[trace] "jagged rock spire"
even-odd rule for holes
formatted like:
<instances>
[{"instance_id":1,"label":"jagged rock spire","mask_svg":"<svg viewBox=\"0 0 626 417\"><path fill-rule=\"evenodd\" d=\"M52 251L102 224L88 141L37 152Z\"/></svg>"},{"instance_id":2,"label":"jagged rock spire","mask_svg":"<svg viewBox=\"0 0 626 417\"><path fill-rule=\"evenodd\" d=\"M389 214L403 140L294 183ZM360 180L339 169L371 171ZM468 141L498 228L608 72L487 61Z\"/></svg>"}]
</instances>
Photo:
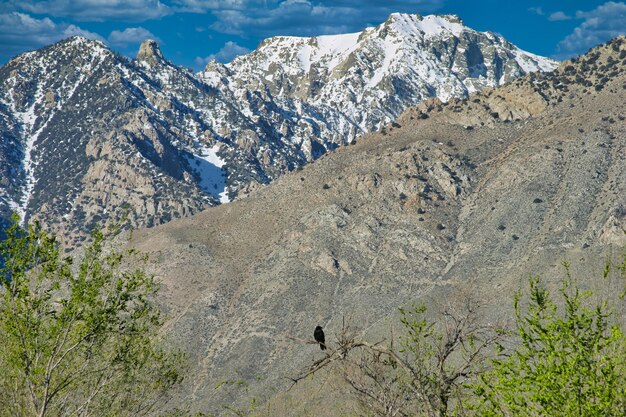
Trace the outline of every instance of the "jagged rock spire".
<instances>
[{"instance_id":1,"label":"jagged rock spire","mask_svg":"<svg viewBox=\"0 0 626 417\"><path fill-rule=\"evenodd\" d=\"M160 63L164 61L164 58L156 41L151 39L147 39L141 44L138 52L136 56L136 61L142 61L150 65L154 65Z\"/></svg>"}]
</instances>

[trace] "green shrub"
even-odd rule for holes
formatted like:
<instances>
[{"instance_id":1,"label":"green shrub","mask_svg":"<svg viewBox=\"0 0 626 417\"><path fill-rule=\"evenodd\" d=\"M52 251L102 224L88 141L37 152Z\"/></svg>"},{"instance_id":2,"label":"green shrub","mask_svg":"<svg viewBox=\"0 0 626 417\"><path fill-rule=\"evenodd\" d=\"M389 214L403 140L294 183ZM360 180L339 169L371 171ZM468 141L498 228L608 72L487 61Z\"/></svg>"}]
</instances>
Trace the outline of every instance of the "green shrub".
<instances>
[{"instance_id":1,"label":"green shrub","mask_svg":"<svg viewBox=\"0 0 626 417\"><path fill-rule=\"evenodd\" d=\"M558 308L551 295L536 277L530 279L529 305L522 310L519 293L515 296L516 332L518 343L511 349L502 349L503 358L493 360L493 369L481 375L479 381L473 385L475 396L470 407L480 416L575 416L580 417L603 416L625 416L626 395L624 335L618 325L613 324L611 315L604 303L589 307L590 292L584 292L575 287L566 278L559 293L562 304Z\"/></svg>"},{"instance_id":2,"label":"green shrub","mask_svg":"<svg viewBox=\"0 0 626 417\"><path fill-rule=\"evenodd\" d=\"M143 415L163 402L169 389L181 381L181 355L166 350L156 335L163 321L153 299L159 289L155 280L141 269L127 270L122 268L122 261L127 254L104 251L105 238L100 231L93 232L93 240L75 264L72 258L61 258L56 241L36 224L23 229L15 216L13 223L6 231L6 239L0 243L0 255L5 263L0 270L0 416L102 416Z\"/></svg>"}]
</instances>

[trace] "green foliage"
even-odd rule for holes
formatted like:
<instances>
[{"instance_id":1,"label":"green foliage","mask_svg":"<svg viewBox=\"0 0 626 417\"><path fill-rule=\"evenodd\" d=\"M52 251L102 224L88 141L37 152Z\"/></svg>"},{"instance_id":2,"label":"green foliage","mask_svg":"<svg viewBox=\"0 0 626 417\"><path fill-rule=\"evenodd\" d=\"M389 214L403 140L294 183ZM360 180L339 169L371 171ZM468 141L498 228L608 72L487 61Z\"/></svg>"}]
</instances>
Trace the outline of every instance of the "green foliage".
<instances>
[{"instance_id":1,"label":"green foliage","mask_svg":"<svg viewBox=\"0 0 626 417\"><path fill-rule=\"evenodd\" d=\"M71 258L61 258L56 240L37 225L28 225L26 231L19 226L18 217L13 217L13 223L6 231L6 238L0 245L0 255L4 261L0 273L0 416L139 415L146 413L165 400L167 391L181 380L182 355L164 350L156 335L163 321L153 299L159 288L155 280L140 269L127 270L122 267L122 260L131 253L105 252L105 236L99 231L93 232L93 242L76 262Z\"/></svg>"},{"instance_id":2,"label":"green foliage","mask_svg":"<svg viewBox=\"0 0 626 417\"><path fill-rule=\"evenodd\" d=\"M419 306L408 309L401 308L401 319L405 332L401 339L402 348L400 352L405 354L408 361L406 369L410 369L410 384L418 402L413 407L411 415L441 417L459 415L463 401L471 393L467 388L465 382L481 371L481 364L499 336L490 327L479 324L478 315L479 305L470 297L458 299L455 307L450 306L438 314L435 321L427 320L425 306Z\"/></svg>"},{"instance_id":3,"label":"green foliage","mask_svg":"<svg viewBox=\"0 0 626 417\"><path fill-rule=\"evenodd\" d=\"M504 359L493 360L493 370L482 375L479 382L473 386L476 398L471 407L481 416L624 416L626 411L626 396L624 336L619 327L611 323L611 316L605 304L601 303L592 308L588 308L590 292L583 292L571 285L567 277L559 292L562 303L558 308L551 295L536 277L530 279L529 304L523 311L518 293L514 301L518 342L510 351L503 348Z\"/></svg>"},{"instance_id":4,"label":"green foliage","mask_svg":"<svg viewBox=\"0 0 626 417\"><path fill-rule=\"evenodd\" d=\"M436 328L434 322L429 321L426 317L426 308L422 305L415 305L410 308L399 308L401 315L400 319L405 332L400 338L401 347L399 351L406 359L410 372L408 379L413 390L412 396L419 400L411 405L416 415L435 415L437 409L442 408L442 398L447 409L449 393L445 394L441 392L443 388L440 383L442 379L438 368L440 360L437 356L438 347L442 346L443 336ZM393 369L397 369L396 363L391 358L389 362ZM442 361L442 372L449 365ZM402 372L402 368L397 371Z\"/></svg>"}]
</instances>

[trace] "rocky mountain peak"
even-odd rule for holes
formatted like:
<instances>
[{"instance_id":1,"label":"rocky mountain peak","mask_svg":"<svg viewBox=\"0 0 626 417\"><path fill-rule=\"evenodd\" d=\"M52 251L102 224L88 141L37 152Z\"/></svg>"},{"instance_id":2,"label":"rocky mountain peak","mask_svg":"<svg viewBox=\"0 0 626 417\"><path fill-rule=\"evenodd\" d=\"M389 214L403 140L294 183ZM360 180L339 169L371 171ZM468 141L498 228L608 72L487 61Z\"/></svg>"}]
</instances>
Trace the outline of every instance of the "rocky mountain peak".
<instances>
[{"instance_id":1,"label":"rocky mountain peak","mask_svg":"<svg viewBox=\"0 0 626 417\"><path fill-rule=\"evenodd\" d=\"M165 60L159 47L157 42L151 39L147 39L141 44L138 52L135 59L140 62L144 62L152 66L164 62Z\"/></svg>"},{"instance_id":2,"label":"rocky mountain peak","mask_svg":"<svg viewBox=\"0 0 626 417\"><path fill-rule=\"evenodd\" d=\"M87 48L96 46L97 47L106 47L106 45L101 41L87 38L79 35L73 36L60 41L54 45L66 46L70 46L87 47Z\"/></svg>"},{"instance_id":3,"label":"rocky mountain peak","mask_svg":"<svg viewBox=\"0 0 626 417\"><path fill-rule=\"evenodd\" d=\"M467 29L464 25L462 20L456 15L430 15L424 16L416 14L392 13L382 27L392 27L399 35L409 38L417 34L421 34L425 37L429 37L438 36L447 33L454 36L459 36L462 31Z\"/></svg>"},{"instance_id":4,"label":"rocky mountain peak","mask_svg":"<svg viewBox=\"0 0 626 417\"><path fill-rule=\"evenodd\" d=\"M114 54L102 41L90 39L82 36L72 36L56 43L35 51L26 52L10 60L3 68L22 66L41 65L48 67L57 65L57 58L62 55L65 59L60 62L68 62L68 60L85 61L109 57ZM78 64L74 61L72 65Z\"/></svg>"},{"instance_id":5,"label":"rocky mountain peak","mask_svg":"<svg viewBox=\"0 0 626 417\"><path fill-rule=\"evenodd\" d=\"M311 38L299 37L275 37L262 42L256 50L225 65L229 74L228 88L242 94L244 90L265 91L280 99L295 99L318 108L317 114L338 110L346 119L338 136L334 131L332 137L344 137L344 143L348 143L361 133L379 129L386 123L394 119L409 105L415 105L427 98L434 96L445 102L455 97L463 97L487 87L494 87L508 82L528 72L553 70L557 65L555 61L528 53L511 44L501 37L488 32L479 32L466 27L456 15L427 15L393 13L382 25L368 28L358 33L320 36ZM212 86L225 73L212 66L201 76L206 80L212 80Z\"/></svg>"},{"instance_id":6,"label":"rocky mountain peak","mask_svg":"<svg viewBox=\"0 0 626 417\"><path fill-rule=\"evenodd\" d=\"M58 49L68 52L76 52L76 54L85 56L88 55L110 55L112 53L102 41L90 39L82 36L73 36L63 40L49 47L52 52ZM32 55L32 52L24 55Z\"/></svg>"},{"instance_id":7,"label":"rocky mountain peak","mask_svg":"<svg viewBox=\"0 0 626 417\"><path fill-rule=\"evenodd\" d=\"M0 218L8 216L9 210L17 210L26 218L37 216L47 222L66 222L69 235L129 211L134 226L154 225L185 216L219 202L229 201L304 165L342 145L353 143L357 136L383 128L410 106L435 95L443 102L489 87L494 87L532 71L547 71L557 66L554 61L526 53L499 37L467 28L454 16L394 14L384 24L356 33L311 37L275 37L261 43L256 50L227 64L210 63L204 72L194 75L168 62L153 39L141 44L134 65L116 55L99 42L76 37L18 57L0 69L0 119L0 135L6 139L4 148L0 147Z\"/></svg>"}]
</instances>

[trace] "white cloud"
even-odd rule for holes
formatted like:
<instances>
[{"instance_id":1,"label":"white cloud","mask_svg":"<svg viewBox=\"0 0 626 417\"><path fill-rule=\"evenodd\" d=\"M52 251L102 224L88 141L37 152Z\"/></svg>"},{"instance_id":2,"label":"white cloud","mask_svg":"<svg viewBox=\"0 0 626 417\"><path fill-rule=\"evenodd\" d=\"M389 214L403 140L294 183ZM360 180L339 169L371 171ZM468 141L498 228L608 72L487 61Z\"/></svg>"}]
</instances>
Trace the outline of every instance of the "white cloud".
<instances>
[{"instance_id":1,"label":"white cloud","mask_svg":"<svg viewBox=\"0 0 626 417\"><path fill-rule=\"evenodd\" d=\"M42 1L36 0L17 0L12 2L18 9L33 13L69 18L79 21L101 21L110 20L133 21L143 21L151 19L156 19L172 13L171 8L164 4L159 0L46 0Z\"/></svg>"},{"instance_id":2,"label":"white cloud","mask_svg":"<svg viewBox=\"0 0 626 417\"><path fill-rule=\"evenodd\" d=\"M216 53L203 58L201 57L195 57L195 64L200 68L205 66L210 62L214 60L225 63L232 61L235 57L251 52L248 48L243 47L232 41L227 41L220 51Z\"/></svg>"},{"instance_id":3,"label":"white cloud","mask_svg":"<svg viewBox=\"0 0 626 417\"><path fill-rule=\"evenodd\" d=\"M445 0L387 0L383 2L379 0L238 0L176 0L177 7L186 11L203 12L211 12L218 20L209 27L218 32L240 36L271 36L276 33L306 36L362 30L365 25L378 23L386 18L392 12L424 13L436 10L443 4Z\"/></svg>"},{"instance_id":4,"label":"white cloud","mask_svg":"<svg viewBox=\"0 0 626 417\"><path fill-rule=\"evenodd\" d=\"M158 37L143 27L133 27L131 28L127 28L122 31L115 30L111 32L108 38L109 43L113 46L125 48L130 45L140 44L147 39L152 39L160 43L163 43Z\"/></svg>"},{"instance_id":5,"label":"white cloud","mask_svg":"<svg viewBox=\"0 0 626 417\"><path fill-rule=\"evenodd\" d=\"M529 7L528 10L529 11L540 16L542 16L545 14L542 8L543 7Z\"/></svg>"},{"instance_id":6,"label":"white cloud","mask_svg":"<svg viewBox=\"0 0 626 417\"><path fill-rule=\"evenodd\" d=\"M82 29L76 25L63 23L58 24L54 22L49 18L38 19L22 13L13 12L9 13L0 14L0 55L7 58L27 50L36 49L53 43L65 38L77 35L83 36L90 39L94 39L104 41L102 37L95 33Z\"/></svg>"},{"instance_id":7,"label":"white cloud","mask_svg":"<svg viewBox=\"0 0 626 417\"><path fill-rule=\"evenodd\" d=\"M218 19L210 28L219 32L241 36L250 31L265 36L272 34L279 28L282 33L308 36L329 33L340 33L355 29L350 26L356 22L363 21L360 17L361 11L351 7L329 7L321 5L313 5L309 0L287 0L280 3L275 8L261 11L241 10L218 10L213 12ZM380 15L386 17L386 14Z\"/></svg>"},{"instance_id":8,"label":"white cloud","mask_svg":"<svg viewBox=\"0 0 626 417\"><path fill-rule=\"evenodd\" d=\"M204 13L208 11L219 10L243 10L261 7L268 7L268 0L175 0L178 10L186 12L199 13ZM278 2L275 0L269 0L270 6Z\"/></svg>"},{"instance_id":9,"label":"white cloud","mask_svg":"<svg viewBox=\"0 0 626 417\"><path fill-rule=\"evenodd\" d=\"M562 11L558 11L553 13L548 17L549 22L550 21L558 21L569 20L573 18Z\"/></svg>"},{"instance_id":10,"label":"white cloud","mask_svg":"<svg viewBox=\"0 0 626 417\"><path fill-rule=\"evenodd\" d=\"M557 49L561 58L566 58L578 54L583 53L590 48L611 39L616 36L626 33L626 4L623 2L611 2L613 1L602 4L592 11L578 11L575 18L584 20L571 34L559 42Z\"/></svg>"}]
</instances>

